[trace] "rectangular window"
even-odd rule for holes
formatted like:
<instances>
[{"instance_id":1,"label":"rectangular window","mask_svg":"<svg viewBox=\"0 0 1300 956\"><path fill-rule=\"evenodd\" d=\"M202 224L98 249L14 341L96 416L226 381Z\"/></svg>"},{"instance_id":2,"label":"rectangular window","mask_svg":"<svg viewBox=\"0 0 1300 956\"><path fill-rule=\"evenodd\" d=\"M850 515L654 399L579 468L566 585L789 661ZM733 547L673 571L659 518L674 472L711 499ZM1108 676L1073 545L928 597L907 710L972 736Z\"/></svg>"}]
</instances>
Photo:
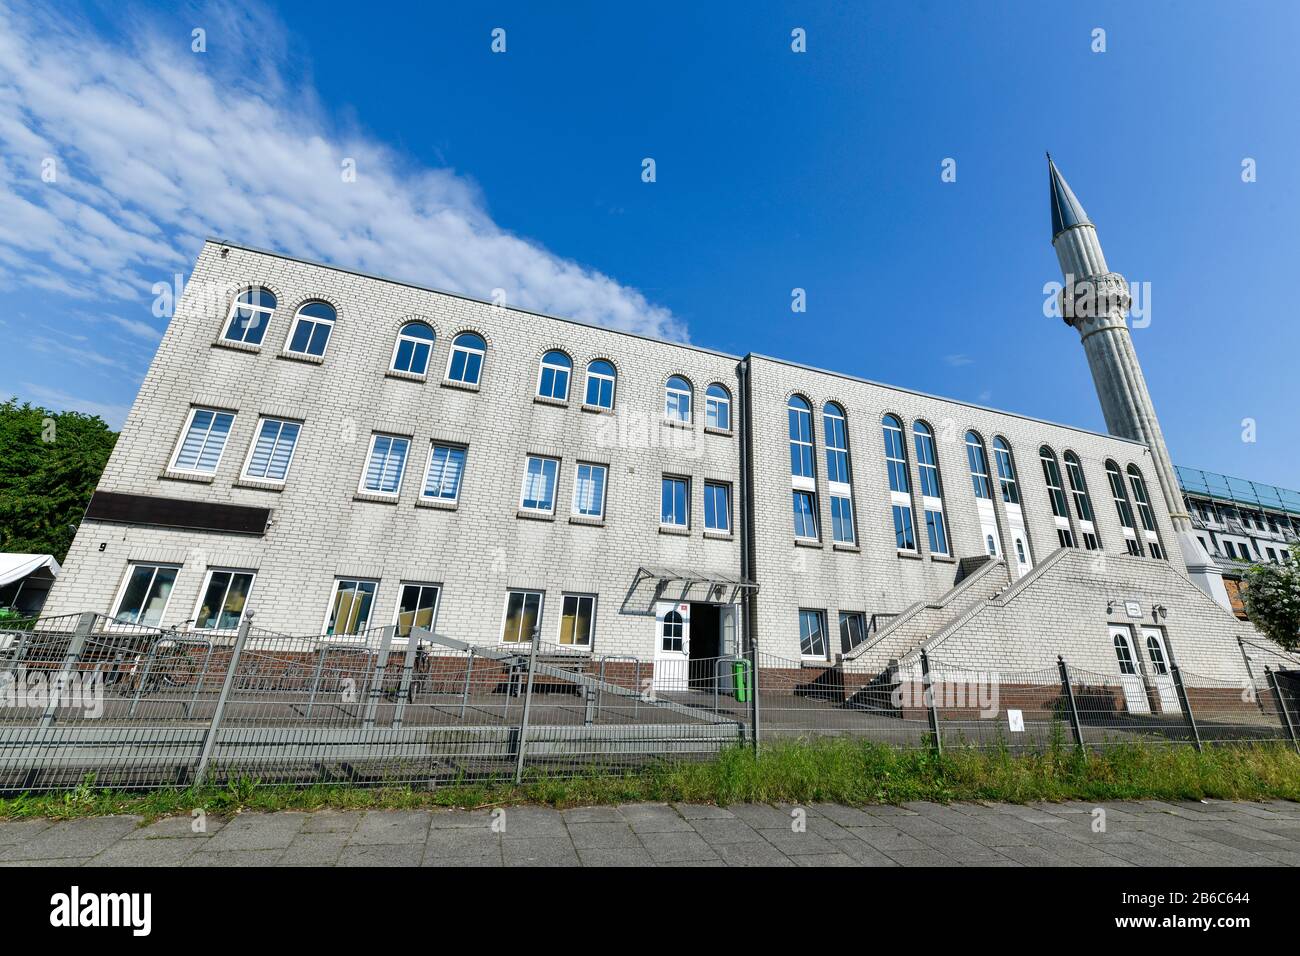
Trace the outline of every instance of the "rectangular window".
<instances>
[{"instance_id":1,"label":"rectangular window","mask_svg":"<svg viewBox=\"0 0 1300 956\"><path fill-rule=\"evenodd\" d=\"M193 408L190 413L183 437L177 448L170 466L171 470L211 474L217 470L234 418L234 413L202 408Z\"/></svg>"},{"instance_id":2,"label":"rectangular window","mask_svg":"<svg viewBox=\"0 0 1300 956\"><path fill-rule=\"evenodd\" d=\"M338 579L324 630L325 635L357 635L367 629L377 589L377 582L351 579Z\"/></svg>"},{"instance_id":3,"label":"rectangular window","mask_svg":"<svg viewBox=\"0 0 1300 956\"><path fill-rule=\"evenodd\" d=\"M866 639L866 628L865 615L860 612L841 612L839 617L841 644L841 653L847 653Z\"/></svg>"},{"instance_id":4,"label":"rectangular window","mask_svg":"<svg viewBox=\"0 0 1300 956\"><path fill-rule=\"evenodd\" d=\"M574 487L573 513L584 517L603 518L603 512L607 471L606 465L578 463Z\"/></svg>"},{"instance_id":5,"label":"rectangular window","mask_svg":"<svg viewBox=\"0 0 1300 956\"><path fill-rule=\"evenodd\" d=\"M366 470L362 478L361 491L368 493L396 496L399 491L410 442L408 438L376 433L372 437Z\"/></svg>"},{"instance_id":6,"label":"rectangular window","mask_svg":"<svg viewBox=\"0 0 1300 956\"><path fill-rule=\"evenodd\" d=\"M413 628L421 628L433 631L441 588L436 584L402 583L395 621L398 636L407 637Z\"/></svg>"},{"instance_id":7,"label":"rectangular window","mask_svg":"<svg viewBox=\"0 0 1300 956\"><path fill-rule=\"evenodd\" d=\"M595 611L595 595L565 594L563 598L562 616L560 621L559 644L591 648Z\"/></svg>"},{"instance_id":8,"label":"rectangular window","mask_svg":"<svg viewBox=\"0 0 1300 956\"><path fill-rule=\"evenodd\" d=\"M705 530L719 532L730 532L730 486L724 483L716 482L706 482L704 488L704 514Z\"/></svg>"},{"instance_id":9,"label":"rectangular window","mask_svg":"<svg viewBox=\"0 0 1300 956\"><path fill-rule=\"evenodd\" d=\"M823 611L800 609L799 614L801 655L805 657L813 657L821 659L827 659L827 644L825 632L825 620Z\"/></svg>"},{"instance_id":10,"label":"rectangular window","mask_svg":"<svg viewBox=\"0 0 1300 956\"><path fill-rule=\"evenodd\" d=\"M662 479L661 490L661 524L670 527L689 528L689 480L685 478L671 477L666 476Z\"/></svg>"},{"instance_id":11,"label":"rectangular window","mask_svg":"<svg viewBox=\"0 0 1300 956\"><path fill-rule=\"evenodd\" d=\"M257 434L244 469L244 478L269 481L283 482L286 478L301 427L301 423L271 418L261 418Z\"/></svg>"},{"instance_id":12,"label":"rectangular window","mask_svg":"<svg viewBox=\"0 0 1300 956\"><path fill-rule=\"evenodd\" d=\"M540 627L543 593L539 591L511 590L508 593L501 640L505 643L530 643L534 634Z\"/></svg>"},{"instance_id":13,"label":"rectangular window","mask_svg":"<svg viewBox=\"0 0 1300 956\"><path fill-rule=\"evenodd\" d=\"M239 626L255 577L254 572L246 571L212 569L208 573L208 577L198 609L195 615L195 627L199 629L233 629Z\"/></svg>"},{"instance_id":14,"label":"rectangular window","mask_svg":"<svg viewBox=\"0 0 1300 956\"><path fill-rule=\"evenodd\" d=\"M422 494L424 498L452 502L458 500L459 486L464 470L467 449L463 447L435 443L431 447Z\"/></svg>"},{"instance_id":15,"label":"rectangular window","mask_svg":"<svg viewBox=\"0 0 1300 956\"><path fill-rule=\"evenodd\" d=\"M1061 547L1068 548L1075 548L1075 543L1073 533L1069 528L1057 528L1058 537L1058 541Z\"/></svg>"},{"instance_id":16,"label":"rectangular window","mask_svg":"<svg viewBox=\"0 0 1300 956\"><path fill-rule=\"evenodd\" d=\"M1155 541L1149 541L1148 544L1150 555L1153 559L1161 560L1165 560L1165 555L1160 545Z\"/></svg>"},{"instance_id":17,"label":"rectangular window","mask_svg":"<svg viewBox=\"0 0 1300 956\"><path fill-rule=\"evenodd\" d=\"M128 575L119 595L113 616L116 622L156 627L161 623L179 568L175 566L136 564L130 566Z\"/></svg>"},{"instance_id":18,"label":"rectangular window","mask_svg":"<svg viewBox=\"0 0 1300 956\"><path fill-rule=\"evenodd\" d=\"M855 541L852 501L849 497L831 495L830 501L833 529L833 538L835 542L851 544Z\"/></svg>"},{"instance_id":19,"label":"rectangular window","mask_svg":"<svg viewBox=\"0 0 1300 956\"><path fill-rule=\"evenodd\" d=\"M521 493L520 506L521 510L549 514L554 513L555 494L558 478L559 460L530 455L526 459L526 466Z\"/></svg>"},{"instance_id":20,"label":"rectangular window","mask_svg":"<svg viewBox=\"0 0 1300 956\"><path fill-rule=\"evenodd\" d=\"M1132 538L1125 538L1127 553L1136 556L1141 556L1142 552L1140 546L1136 540Z\"/></svg>"},{"instance_id":21,"label":"rectangular window","mask_svg":"<svg viewBox=\"0 0 1300 956\"><path fill-rule=\"evenodd\" d=\"M896 546L898 550L916 551L916 544L910 506L894 504L892 508L893 519L896 537Z\"/></svg>"},{"instance_id":22,"label":"rectangular window","mask_svg":"<svg viewBox=\"0 0 1300 956\"><path fill-rule=\"evenodd\" d=\"M1099 540L1095 534L1084 530L1083 535L1086 550L1098 550L1100 547Z\"/></svg>"},{"instance_id":23,"label":"rectangular window","mask_svg":"<svg viewBox=\"0 0 1300 956\"><path fill-rule=\"evenodd\" d=\"M815 496L812 492L796 490L792 492L794 531L796 538L816 540L818 536L816 513L816 501Z\"/></svg>"},{"instance_id":24,"label":"rectangular window","mask_svg":"<svg viewBox=\"0 0 1300 956\"><path fill-rule=\"evenodd\" d=\"M948 554L948 549L944 521L942 511L925 509L925 518L930 550L933 553L944 555Z\"/></svg>"}]
</instances>

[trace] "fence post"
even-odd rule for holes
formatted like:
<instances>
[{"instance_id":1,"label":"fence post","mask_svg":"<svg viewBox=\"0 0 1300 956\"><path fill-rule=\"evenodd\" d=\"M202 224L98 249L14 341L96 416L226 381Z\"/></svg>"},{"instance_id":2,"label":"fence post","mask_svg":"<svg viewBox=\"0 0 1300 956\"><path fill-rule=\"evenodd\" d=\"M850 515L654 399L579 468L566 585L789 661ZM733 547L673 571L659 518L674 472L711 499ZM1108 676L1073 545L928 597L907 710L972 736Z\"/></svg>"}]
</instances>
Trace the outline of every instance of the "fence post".
<instances>
[{"instance_id":1,"label":"fence post","mask_svg":"<svg viewBox=\"0 0 1300 956\"><path fill-rule=\"evenodd\" d=\"M401 728L408 698L411 694L414 661L417 655L420 643L417 637L417 629L413 624L407 635L407 644L398 692L398 697L392 723L392 728Z\"/></svg>"},{"instance_id":2,"label":"fence post","mask_svg":"<svg viewBox=\"0 0 1300 956\"><path fill-rule=\"evenodd\" d=\"M1063 691L1068 705L1073 732L1077 746L1082 749L1085 745L1079 715L1067 663L1062 655L1058 655L1058 664Z\"/></svg>"},{"instance_id":3,"label":"fence post","mask_svg":"<svg viewBox=\"0 0 1300 956\"><path fill-rule=\"evenodd\" d=\"M534 625L531 637L531 645L529 653L525 696L517 742L517 757L515 779L515 783L521 783L524 769L526 737L529 722L534 680L534 671L540 640L540 623Z\"/></svg>"},{"instance_id":4,"label":"fence post","mask_svg":"<svg viewBox=\"0 0 1300 956\"><path fill-rule=\"evenodd\" d=\"M79 616L63 662L56 679L55 686L50 689L49 701L42 717L40 727L47 728L54 723L58 706L65 686L70 681L72 669L80 657L93 626L96 616L95 612L82 612Z\"/></svg>"},{"instance_id":5,"label":"fence post","mask_svg":"<svg viewBox=\"0 0 1300 956\"><path fill-rule=\"evenodd\" d=\"M1297 733L1275 672L1266 664L1265 673L1269 684L1273 692L1283 719L1284 726L1294 748L1300 753L1300 743L1297 739Z\"/></svg>"},{"instance_id":6,"label":"fence post","mask_svg":"<svg viewBox=\"0 0 1300 956\"><path fill-rule=\"evenodd\" d=\"M751 711L753 746L756 754L760 744L760 713L759 694L760 678L758 641L756 636L750 635L750 685Z\"/></svg>"},{"instance_id":7,"label":"fence post","mask_svg":"<svg viewBox=\"0 0 1300 956\"><path fill-rule=\"evenodd\" d=\"M197 788L203 783L214 747L219 726L225 710L241 656L251 627L254 612L246 611L238 629L225 676L204 741L194 779L194 784Z\"/></svg>"},{"instance_id":8,"label":"fence post","mask_svg":"<svg viewBox=\"0 0 1300 956\"><path fill-rule=\"evenodd\" d=\"M377 658L371 686L367 698L367 703L363 719L363 726L367 729L372 728L375 724L379 700L383 692L383 681L394 634L395 626L390 625L382 628L379 654Z\"/></svg>"},{"instance_id":9,"label":"fence post","mask_svg":"<svg viewBox=\"0 0 1300 956\"><path fill-rule=\"evenodd\" d=\"M1185 690L1180 669L1176 663L1170 660L1170 668L1179 700L1193 736L1194 745L1198 751L1202 750L1202 743L1198 728Z\"/></svg>"},{"instance_id":10,"label":"fence post","mask_svg":"<svg viewBox=\"0 0 1300 956\"><path fill-rule=\"evenodd\" d=\"M936 755L942 755L942 747L939 724L939 719L930 671L928 653L922 648L920 656L923 680L923 692L928 711L929 724L933 738Z\"/></svg>"},{"instance_id":11,"label":"fence post","mask_svg":"<svg viewBox=\"0 0 1300 956\"><path fill-rule=\"evenodd\" d=\"M1256 689L1256 684L1248 653L1245 649L1245 643L1239 635L1236 639L1242 656L1252 691ZM1262 714L1265 712L1263 701L1259 699L1258 693L1256 696L1256 702Z\"/></svg>"}]
</instances>

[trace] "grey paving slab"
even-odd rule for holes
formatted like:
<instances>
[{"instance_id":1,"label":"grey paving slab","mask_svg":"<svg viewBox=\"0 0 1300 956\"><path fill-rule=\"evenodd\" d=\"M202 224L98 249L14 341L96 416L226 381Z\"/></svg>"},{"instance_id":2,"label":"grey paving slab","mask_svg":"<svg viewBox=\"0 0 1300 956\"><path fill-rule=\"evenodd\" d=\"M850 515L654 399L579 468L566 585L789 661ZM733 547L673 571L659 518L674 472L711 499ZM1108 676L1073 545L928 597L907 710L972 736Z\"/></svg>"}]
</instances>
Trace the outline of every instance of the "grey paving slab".
<instances>
[{"instance_id":1,"label":"grey paving slab","mask_svg":"<svg viewBox=\"0 0 1300 956\"><path fill-rule=\"evenodd\" d=\"M752 842L763 842L759 832L742 821L733 817L728 819L698 819L692 820L693 829L709 843L714 846L731 843Z\"/></svg>"},{"instance_id":2,"label":"grey paving slab","mask_svg":"<svg viewBox=\"0 0 1300 956\"><path fill-rule=\"evenodd\" d=\"M690 820L713 819L735 819L732 811L726 808L711 805L693 804L683 804L677 803L672 805L677 812L684 818Z\"/></svg>"},{"instance_id":3,"label":"grey paving slab","mask_svg":"<svg viewBox=\"0 0 1300 956\"><path fill-rule=\"evenodd\" d=\"M380 867L417 867L421 865L425 851L423 844L403 844L380 843L376 844L360 845L351 844L344 846L335 865L342 867L373 866Z\"/></svg>"},{"instance_id":4,"label":"grey paving slab","mask_svg":"<svg viewBox=\"0 0 1300 956\"><path fill-rule=\"evenodd\" d=\"M582 866L643 867L654 867L656 863L646 849L639 845L634 847L595 847L579 848L577 852Z\"/></svg>"},{"instance_id":5,"label":"grey paving slab","mask_svg":"<svg viewBox=\"0 0 1300 956\"><path fill-rule=\"evenodd\" d=\"M765 804L746 804L728 807L735 818L756 829L788 829L794 820L793 813L801 809L808 813L808 808L793 807L788 809Z\"/></svg>"},{"instance_id":6,"label":"grey paving slab","mask_svg":"<svg viewBox=\"0 0 1300 956\"><path fill-rule=\"evenodd\" d=\"M0 848L0 861L63 859L94 857L139 827L139 817L115 816L69 820L36 832L28 839Z\"/></svg>"},{"instance_id":7,"label":"grey paving slab","mask_svg":"<svg viewBox=\"0 0 1300 956\"><path fill-rule=\"evenodd\" d=\"M566 836L561 838L553 837L544 837L516 840L503 840L502 845L504 866L569 866L578 865L580 861L570 839Z\"/></svg>"},{"instance_id":8,"label":"grey paving slab","mask_svg":"<svg viewBox=\"0 0 1300 956\"><path fill-rule=\"evenodd\" d=\"M350 833L355 830L364 815L364 811L352 811L320 810L306 815L301 829L301 833Z\"/></svg>"},{"instance_id":9,"label":"grey paving slab","mask_svg":"<svg viewBox=\"0 0 1300 956\"><path fill-rule=\"evenodd\" d=\"M177 838L140 841L123 839L89 860L85 865L95 867L162 867L182 865L205 845L201 840Z\"/></svg>"},{"instance_id":10,"label":"grey paving slab","mask_svg":"<svg viewBox=\"0 0 1300 956\"><path fill-rule=\"evenodd\" d=\"M29 840L41 832L54 825L51 821L43 819L32 819L28 820L8 821L0 822L0 848Z\"/></svg>"},{"instance_id":11,"label":"grey paving slab","mask_svg":"<svg viewBox=\"0 0 1300 956\"><path fill-rule=\"evenodd\" d=\"M465 810L449 810L445 811L432 811L430 815L430 829L485 828L489 827L493 819L492 811L484 810L469 811Z\"/></svg>"},{"instance_id":12,"label":"grey paving slab","mask_svg":"<svg viewBox=\"0 0 1300 956\"><path fill-rule=\"evenodd\" d=\"M858 827L887 825L886 821L871 815L860 809L833 804L817 804L816 808L827 819L842 827Z\"/></svg>"},{"instance_id":13,"label":"grey paving slab","mask_svg":"<svg viewBox=\"0 0 1300 956\"><path fill-rule=\"evenodd\" d=\"M213 835L204 850L210 852L228 852L246 850L286 849L302 829L307 814L297 813L251 813L238 815L232 819L217 833Z\"/></svg>"},{"instance_id":14,"label":"grey paving slab","mask_svg":"<svg viewBox=\"0 0 1300 956\"><path fill-rule=\"evenodd\" d=\"M368 846L385 845L423 845L430 829L431 815L430 811L413 810L409 811L370 811L365 814L356 828L349 836L348 845Z\"/></svg>"},{"instance_id":15,"label":"grey paving slab","mask_svg":"<svg viewBox=\"0 0 1300 956\"><path fill-rule=\"evenodd\" d=\"M274 866L284 854L286 848L266 849L238 849L220 852L213 852L206 846L190 855L182 865L188 867L253 867Z\"/></svg>"},{"instance_id":16,"label":"grey paving slab","mask_svg":"<svg viewBox=\"0 0 1300 956\"><path fill-rule=\"evenodd\" d=\"M615 822L568 823L568 832L574 846L579 849L629 847L641 848L642 844L629 825L619 817Z\"/></svg>"},{"instance_id":17,"label":"grey paving slab","mask_svg":"<svg viewBox=\"0 0 1300 956\"><path fill-rule=\"evenodd\" d=\"M499 832L509 838L522 838L548 836L563 836L566 831L565 819L561 812L550 808L522 806L506 808L501 815L495 818L489 817L489 823L495 823ZM486 829L493 829L489 824Z\"/></svg>"},{"instance_id":18,"label":"grey paving slab","mask_svg":"<svg viewBox=\"0 0 1300 956\"><path fill-rule=\"evenodd\" d=\"M835 853L811 855L802 855L791 858L797 866L808 867L853 867L861 865L846 854L835 852Z\"/></svg>"},{"instance_id":19,"label":"grey paving slab","mask_svg":"<svg viewBox=\"0 0 1300 956\"><path fill-rule=\"evenodd\" d=\"M892 856L892 851L899 850L924 850L928 848L921 840L911 835L892 828L863 828L856 834L862 841L883 852Z\"/></svg>"},{"instance_id":20,"label":"grey paving slab","mask_svg":"<svg viewBox=\"0 0 1300 956\"><path fill-rule=\"evenodd\" d=\"M714 846L720 858L728 865L749 867L762 866L773 866L788 867L794 865L793 861L778 850L767 841L752 842L728 843Z\"/></svg>"},{"instance_id":21,"label":"grey paving slab","mask_svg":"<svg viewBox=\"0 0 1300 956\"><path fill-rule=\"evenodd\" d=\"M671 831L645 835L641 840L653 860L659 863L674 864L691 861L720 860L716 852L702 836L692 830L688 832Z\"/></svg>"},{"instance_id":22,"label":"grey paving slab","mask_svg":"<svg viewBox=\"0 0 1300 956\"><path fill-rule=\"evenodd\" d=\"M890 851L889 855L902 866L948 867L961 866L962 864L951 857L932 849L927 848L920 850L900 850Z\"/></svg>"},{"instance_id":23,"label":"grey paving slab","mask_svg":"<svg viewBox=\"0 0 1300 956\"><path fill-rule=\"evenodd\" d=\"M818 834L807 832L793 832L788 828L783 830L767 829L759 831L765 839L787 856L818 854L822 855L840 852L840 847Z\"/></svg>"},{"instance_id":24,"label":"grey paving slab","mask_svg":"<svg viewBox=\"0 0 1300 956\"><path fill-rule=\"evenodd\" d=\"M638 833L654 833L693 832L691 825L677 810L667 804L630 804L620 806L619 811L622 818Z\"/></svg>"},{"instance_id":25,"label":"grey paving slab","mask_svg":"<svg viewBox=\"0 0 1300 956\"><path fill-rule=\"evenodd\" d=\"M276 863L281 866L332 866L336 864L346 844L347 831L335 831L331 832L305 832L298 834Z\"/></svg>"},{"instance_id":26,"label":"grey paving slab","mask_svg":"<svg viewBox=\"0 0 1300 956\"><path fill-rule=\"evenodd\" d=\"M227 823L226 819L213 815L194 817L188 816L165 817L146 825L138 827L124 836L125 840L150 839L191 839L201 841L211 837L221 830Z\"/></svg>"},{"instance_id":27,"label":"grey paving slab","mask_svg":"<svg viewBox=\"0 0 1300 956\"><path fill-rule=\"evenodd\" d=\"M566 824L587 823L614 823L623 822L618 806L600 806L598 807L573 808L562 811L563 820Z\"/></svg>"}]
</instances>

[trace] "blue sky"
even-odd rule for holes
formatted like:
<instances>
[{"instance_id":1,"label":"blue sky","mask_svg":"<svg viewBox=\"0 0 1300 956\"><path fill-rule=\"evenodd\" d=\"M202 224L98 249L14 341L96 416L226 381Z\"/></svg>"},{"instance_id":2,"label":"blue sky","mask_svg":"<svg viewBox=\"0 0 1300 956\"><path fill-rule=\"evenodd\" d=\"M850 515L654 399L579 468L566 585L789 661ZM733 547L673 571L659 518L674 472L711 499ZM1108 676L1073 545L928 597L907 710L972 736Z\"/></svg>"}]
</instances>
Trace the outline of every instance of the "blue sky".
<instances>
[{"instance_id":1,"label":"blue sky","mask_svg":"<svg viewBox=\"0 0 1300 956\"><path fill-rule=\"evenodd\" d=\"M1089 428L1105 430L1077 334L1043 312L1043 284L1060 278L1050 240L1046 148L1096 223L1111 267L1150 289L1150 324L1133 335L1175 462L1300 488L1295 368L1300 336L1286 282L1298 261L1297 7L1289 4L1108 3L740 4L413 4L406 8L324 3L182 8L90 4L55 15L0 0L0 389L47 405L99 411L117 426L135 395L166 320L152 315L153 284L185 271L208 233L483 297L499 286L513 303L743 353L751 350ZM340 161L357 159L357 182L341 183ZM807 54L790 51L793 28L807 30ZM793 288L806 289L807 313L790 312ZM206 29L207 53L191 52L192 28ZM491 30L506 29L506 53L491 53ZM1242 159L1256 160L1258 181L1242 183ZM657 182L641 182L643 158L655 159ZM943 159L956 159L957 181L941 182ZM1106 53L1091 52L1095 27L1106 29ZM53 157L56 183L41 181L42 160ZM1255 442L1242 441L1243 419L1255 420Z\"/></svg>"}]
</instances>

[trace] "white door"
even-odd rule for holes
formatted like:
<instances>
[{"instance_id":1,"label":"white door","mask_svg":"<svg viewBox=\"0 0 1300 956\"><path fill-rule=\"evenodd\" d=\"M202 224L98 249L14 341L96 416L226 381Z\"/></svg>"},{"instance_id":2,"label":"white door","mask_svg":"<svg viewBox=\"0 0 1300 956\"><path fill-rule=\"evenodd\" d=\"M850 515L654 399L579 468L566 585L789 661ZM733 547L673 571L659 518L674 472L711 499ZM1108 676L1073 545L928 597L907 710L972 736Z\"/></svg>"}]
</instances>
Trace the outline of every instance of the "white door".
<instances>
[{"instance_id":1,"label":"white door","mask_svg":"<svg viewBox=\"0 0 1300 956\"><path fill-rule=\"evenodd\" d=\"M1163 633L1159 628L1143 628L1143 638L1151 664L1153 679L1157 689L1162 713L1180 713L1181 709L1176 688L1169 665L1167 649Z\"/></svg>"},{"instance_id":2,"label":"white door","mask_svg":"<svg viewBox=\"0 0 1300 956\"><path fill-rule=\"evenodd\" d=\"M656 611L656 639L653 684L655 691L688 691L690 608L689 603L659 602Z\"/></svg>"},{"instance_id":3,"label":"white door","mask_svg":"<svg viewBox=\"0 0 1300 956\"><path fill-rule=\"evenodd\" d=\"M1134 714L1150 714L1150 708L1138 667L1138 660L1134 652L1131 630L1126 626L1114 625L1109 629L1120 672L1120 678L1127 710Z\"/></svg>"},{"instance_id":4,"label":"white door","mask_svg":"<svg viewBox=\"0 0 1300 956\"><path fill-rule=\"evenodd\" d=\"M720 656L725 657L736 656L740 654L738 638L738 607L734 605L723 605L719 607L720 621ZM719 690L729 693L733 690L733 668L729 662L720 668Z\"/></svg>"}]
</instances>

